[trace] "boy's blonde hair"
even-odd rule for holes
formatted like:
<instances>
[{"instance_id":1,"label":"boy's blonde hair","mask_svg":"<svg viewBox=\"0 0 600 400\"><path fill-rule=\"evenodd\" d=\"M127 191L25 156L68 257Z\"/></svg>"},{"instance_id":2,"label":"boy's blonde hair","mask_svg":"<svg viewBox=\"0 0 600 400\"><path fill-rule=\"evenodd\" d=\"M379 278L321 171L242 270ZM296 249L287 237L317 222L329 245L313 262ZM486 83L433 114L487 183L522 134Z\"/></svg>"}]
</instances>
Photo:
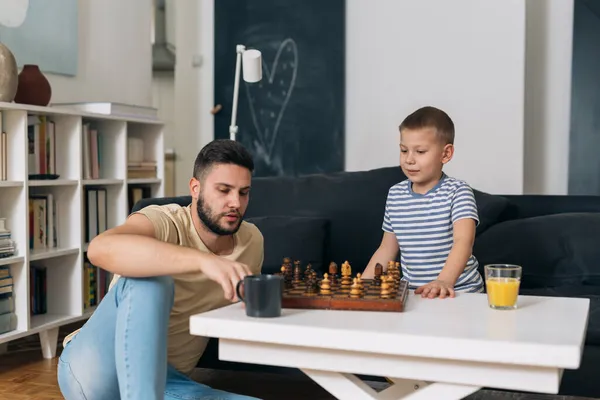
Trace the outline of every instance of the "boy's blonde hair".
<instances>
[{"instance_id":1,"label":"boy's blonde hair","mask_svg":"<svg viewBox=\"0 0 600 400\"><path fill-rule=\"evenodd\" d=\"M418 109L406 117L402 122L399 127L400 132L405 129L409 129L412 130L417 129L432 128L436 130L437 135L441 140L444 145L454 143L455 130L453 121L445 112L437 108L431 106L427 106Z\"/></svg>"}]
</instances>

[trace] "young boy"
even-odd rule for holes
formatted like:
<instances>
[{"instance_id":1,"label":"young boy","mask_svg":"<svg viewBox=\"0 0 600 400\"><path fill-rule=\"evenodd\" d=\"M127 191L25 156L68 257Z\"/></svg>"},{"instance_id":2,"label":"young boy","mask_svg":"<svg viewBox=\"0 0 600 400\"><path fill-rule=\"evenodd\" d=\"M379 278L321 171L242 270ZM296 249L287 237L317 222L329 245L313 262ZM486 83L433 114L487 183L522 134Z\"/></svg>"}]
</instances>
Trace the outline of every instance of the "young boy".
<instances>
[{"instance_id":1,"label":"young boy","mask_svg":"<svg viewBox=\"0 0 600 400\"><path fill-rule=\"evenodd\" d=\"M388 192L383 221L383 239L364 272L363 278L372 278L377 262L387 269L388 260L395 260L400 250L400 262L403 279L409 281L409 288L424 297L435 298L455 297L455 291L483 292L483 280L478 270L478 262L472 253L476 227L479 222L478 212L473 192L469 185L463 181L447 176L442 170L444 165L452 159L454 148L454 123L444 111L431 107L424 107L407 116L400 126L400 166L408 179L394 185Z\"/></svg>"}]
</instances>

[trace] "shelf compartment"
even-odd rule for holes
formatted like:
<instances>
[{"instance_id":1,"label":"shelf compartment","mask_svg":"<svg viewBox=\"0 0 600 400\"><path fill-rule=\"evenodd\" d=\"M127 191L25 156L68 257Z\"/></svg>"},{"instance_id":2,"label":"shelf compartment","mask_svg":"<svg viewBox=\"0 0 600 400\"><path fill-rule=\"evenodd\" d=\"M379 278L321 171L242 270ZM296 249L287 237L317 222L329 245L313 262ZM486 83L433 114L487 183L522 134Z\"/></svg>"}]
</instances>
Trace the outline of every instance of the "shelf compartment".
<instances>
[{"instance_id":1,"label":"shelf compartment","mask_svg":"<svg viewBox=\"0 0 600 400\"><path fill-rule=\"evenodd\" d=\"M124 179L126 170L125 166L126 160L126 123L122 121L114 121L91 118L84 118L82 124L82 142L81 175L84 180L105 179Z\"/></svg>"},{"instance_id":2,"label":"shelf compartment","mask_svg":"<svg viewBox=\"0 0 600 400\"><path fill-rule=\"evenodd\" d=\"M5 226L11 233L11 238L15 243L15 254L12 256L23 256L28 248L27 231L27 221L26 198L25 200L26 191L24 187L0 188L0 218L6 219ZM3 258L0 258L0 263L4 263Z\"/></svg>"},{"instance_id":3,"label":"shelf compartment","mask_svg":"<svg viewBox=\"0 0 600 400\"><path fill-rule=\"evenodd\" d=\"M81 257L79 253L74 253L55 257L32 261L29 268L29 307L31 315L31 327L40 326L40 319L45 325L47 318L42 315L49 315L51 319L82 315L81 300L82 275L81 270Z\"/></svg>"},{"instance_id":4,"label":"shelf compartment","mask_svg":"<svg viewBox=\"0 0 600 400\"><path fill-rule=\"evenodd\" d=\"M7 176L5 181L14 181L23 182L26 178L26 158L23 157L27 152L26 126L25 121L26 112L19 110L0 110L0 119L1 117L0 126L1 130L7 133Z\"/></svg>"},{"instance_id":5,"label":"shelf compartment","mask_svg":"<svg viewBox=\"0 0 600 400\"><path fill-rule=\"evenodd\" d=\"M36 179L37 175L57 176L61 180L78 180L80 176L80 159L74 155L80 154L80 140L81 118L75 116L53 115L28 115L27 120L27 133L28 147L27 170L30 181L46 181L46 179ZM55 179L47 179L51 181Z\"/></svg>"},{"instance_id":6,"label":"shelf compartment","mask_svg":"<svg viewBox=\"0 0 600 400\"><path fill-rule=\"evenodd\" d=\"M33 211L29 211L27 221L32 220L33 231L28 234L29 243L28 247L36 253L57 249L71 249L80 247L81 223L81 203L79 186L49 186L47 187L31 187L29 193L29 207ZM54 214L52 210L50 204L54 204ZM46 223L46 215L49 219Z\"/></svg>"},{"instance_id":7,"label":"shelf compartment","mask_svg":"<svg viewBox=\"0 0 600 400\"><path fill-rule=\"evenodd\" d=\"M12 279L12 291L10 295L12 298L12 312L16 318L16 325L15 330L27 330L28 326L28 276L23 257L21 261L2 266L0 269L9 271L9 275L8 278ZM1 279L7 278L6 276Z\"/></svg>"}]
</instances>

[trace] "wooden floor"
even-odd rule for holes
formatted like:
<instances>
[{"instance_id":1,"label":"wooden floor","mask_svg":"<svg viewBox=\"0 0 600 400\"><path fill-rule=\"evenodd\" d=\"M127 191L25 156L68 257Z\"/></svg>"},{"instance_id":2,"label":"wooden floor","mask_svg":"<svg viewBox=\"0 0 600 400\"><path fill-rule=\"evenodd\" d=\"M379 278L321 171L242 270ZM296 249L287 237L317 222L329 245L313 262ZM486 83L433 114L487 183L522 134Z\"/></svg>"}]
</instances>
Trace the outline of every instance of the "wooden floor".
<instances>
[{"instance_id":1,"label":"wooden floor","mask_svg":"<svg viewBox=\"0 0 600 400\"><path fill-rule=\"evenodd\" d=\"M57 358L47 360L42 357L40 349L16 353L4 354L0 355L0 399L5 400L62 400L64 399L59 390L57 383L56 374Z\"/></svg>"},{"instance_id":2,"label":"wooden floor","mask_svg":"<svg viewBox=\"0 0 600 400\"><path fill-rule=\"evenodd\" d=\"M58 358L61 346L58 346L57 357L50 360L43 359L36 334L8 344L8 353L0 355L0 400L64 400L58 388L56 372ZM306 376L284 377L278 374L219 371L197 369L191 378L212 387L237 393L241 393L267 400L302 400L306 399L317 400L334 400L334 398ZM464 400L593 400L580 397L558 396L503 392L491 390L481 390ZM71 326L59 332L59 343L61 343L63 336L80 326Z\"/></svg>"}]
</instances>

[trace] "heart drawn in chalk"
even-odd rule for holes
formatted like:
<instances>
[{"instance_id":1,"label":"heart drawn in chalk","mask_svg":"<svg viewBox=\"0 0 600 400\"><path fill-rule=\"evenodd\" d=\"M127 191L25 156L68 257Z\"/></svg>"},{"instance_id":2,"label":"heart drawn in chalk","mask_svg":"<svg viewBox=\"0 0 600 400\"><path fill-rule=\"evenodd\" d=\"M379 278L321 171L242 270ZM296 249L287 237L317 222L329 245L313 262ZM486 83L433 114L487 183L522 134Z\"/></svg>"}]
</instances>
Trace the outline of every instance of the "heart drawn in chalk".
<instances>
[{"instance_id":1,"label":"heart drawn in chalk","mask_svg":"<svg viewBox=\"0 0 600 400\"><path fill-rule=\"evenodd\" d=\"M280 124L294 87L297 75L298 63L298 53L295 41L288 37L279 46L271 68L266 65L264 58L262 63L263 77L260 82L252 84L246 83L246 92L252 120L257 133L258 145L258 153L263 155L264 160L269 164L271 163L275 144L278 136Z\"/></svg>"}]
</instances>

